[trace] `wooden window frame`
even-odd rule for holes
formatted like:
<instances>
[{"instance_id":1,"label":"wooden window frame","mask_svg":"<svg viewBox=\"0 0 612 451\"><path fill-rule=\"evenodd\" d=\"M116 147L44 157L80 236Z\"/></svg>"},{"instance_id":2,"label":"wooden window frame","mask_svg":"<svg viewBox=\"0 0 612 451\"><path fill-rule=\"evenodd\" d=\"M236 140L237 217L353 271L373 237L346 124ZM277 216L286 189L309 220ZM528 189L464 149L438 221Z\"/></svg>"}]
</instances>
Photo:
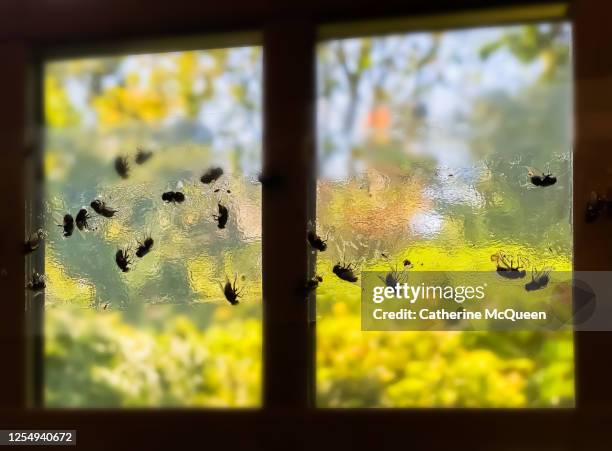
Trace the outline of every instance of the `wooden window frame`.
<instances>
[{"instance_id":1,"label":"wooden window frame","mask_svg":"<svg viewBox=\"0 0 612 451\"><path fill-rule=\"evenodd\" d=\"M308 220L315 215L314 189L315 131L315 50L317 38L361 33L363 29L328 25L340 21L356 23L365 18L409 17L409 22L397 22L398 28L431 27L424 15L458 13L483 25L537 19L518 14L535 4L551 7L559 2L512 0L378 0L372 3L343 0L297 0L290 5L260 0L230 0L205 4L195 0L141 2L137 0L90 0L79 2L23 1L0 5L0 85L3 95L0 104L0 135L3 175L0 179L0 204L5 208L0 218L0 352L4 362L0 377L0 424L5 428L78 429L77 441L88 449L174 449L199 443L228 449L317 448L383 449L400 445L421 449L607 449L605 421L612 420L612 365L604 358L612 347L612 333L575 332L576 407L572 409L314 409L314 327L312 305L297 298L294 287L312 270L304 238ZM264 169L286 175L289 183L284 196L264 189L262 205L263 242L264 349L263 408L254 410L160 409L96 410L31 408L40 396L27 390L36 383L36 363L26 357L41 350L42 337L27 331L24 284L27 269L20 246L27 225L33 223L31 196L23 182L28 166L26 157L39 147L42 121L40 77L42 60L57 48L103 48L120 41L202 33L230 32L237 30L262 30L264 53ZM612 166L612 132L606 121L612 118L612 55L606 46L612 41L612 3L607 0L575 0L568 4L574 39L575 109L574 189L574 268L578 271L611 269L612 237L604 224L585 225L581 215L591 190L606 190ZM503 7L517 15L486 15L492 7ZM14 213L12 205L24 206Z\"/></svg>"}]
</instances>

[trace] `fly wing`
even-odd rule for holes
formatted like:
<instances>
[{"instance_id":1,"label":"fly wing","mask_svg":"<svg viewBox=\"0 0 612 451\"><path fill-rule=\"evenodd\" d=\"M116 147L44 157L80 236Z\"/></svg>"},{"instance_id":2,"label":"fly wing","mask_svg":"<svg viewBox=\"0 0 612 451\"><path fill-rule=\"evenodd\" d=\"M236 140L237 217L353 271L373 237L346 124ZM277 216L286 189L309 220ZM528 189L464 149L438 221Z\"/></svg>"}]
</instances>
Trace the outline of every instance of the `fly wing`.
<instances>
[{"instance_id":1,"label":"fly wing","mask_svg":"<svg viewBox=\"0 0 612 451\"><path fill-rule=\"evenodd\" d=\"M535 175L539 175L544 173L539 169L534 167L527 166L528 173L529 177L531 177Z\"/></svg>"},{"instance_id":2,"label":"fly wing","mask_svg":"<svg viewBox=\"0 0 612 451\"><path fill-rule=\"evenodd\" d=\"M554 269L554 268L549 267L545 267L540 271L540 275L549 277L552 271L553 273Z\"/></svg>"}]
</instances>

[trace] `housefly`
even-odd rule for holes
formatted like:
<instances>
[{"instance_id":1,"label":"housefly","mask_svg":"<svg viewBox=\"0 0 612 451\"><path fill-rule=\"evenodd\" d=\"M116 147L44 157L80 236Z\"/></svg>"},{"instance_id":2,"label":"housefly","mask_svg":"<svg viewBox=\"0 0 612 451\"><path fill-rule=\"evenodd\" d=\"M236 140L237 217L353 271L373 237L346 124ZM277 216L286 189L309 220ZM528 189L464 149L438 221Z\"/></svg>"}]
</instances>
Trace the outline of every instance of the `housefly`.
<instances>
[{"instance_id":1,"label":"housefly","mask_svg":"<svg viewBox=\"0 0 612 451\"><path fill-rule=\"evenodd\" d=\"M607 202L602 198L594 191L590 195L589 201L587 203L585 214L585 220L587 223L591 223L598 219L600 215L606 208Z\"/></svg>"},{"instance_id":2,"label":"housefly","mask_svg":"<svg viewBox=\"0 0 612 451\"><path fill-rule=\"evenodd\" d=\"M358 282L358 277L354 273L355 268L352 263L346 264L338 262L332 269L334 273L341 279L350 282Z\"/></svg>"},{"instance_id":3,"label":"housefly","mask_svg":"<svg viewBox=\"0 0 612 451\"><path fill-rule=\"evenodd\" d=\"M104 217L109 218L113 217L118 210L113 209L106 205L105 202L99 199L96 199L90 203L91 208L97 213Z\"/></svg>"},{"instance_id":4,"label":"housefly","mask_svg":"<svg viewBox=\"0 0 612 451\"><path fill-rule=\"evenodd\" d=\"M523 263L526 260L519 256L517 259L516 266L513 258L509 258L504 252L499 252L491 256L491 261L493 261L497 264L496 272L501 276L508 279L515 279L524 278L526 274Z\"/></svg>"},{"instance_id":5,"label":"housefly","mask_svg":"<svg viewBox=\"0 0 612 451\"><path fill-rule=\"evenodd\" d=\"M132 263L130 258L128 249L118 249L115 255L115 260L118 267L124 272L128 272L130 270L129 266Z\"/></svg>"},{"instance_id":6,"label":"housefly","mask_svg":"<svg viewBox=\"0 0 612 451\"><path fill-rule=\"evenodd\" d=\"M218 203L218 215L213 215L213 218L217 221L217 225L219 229L224 229L228 220L228 217L229 213L227 208L220 203Z\"/></svg>"},{"instance_id":7,"label":"housefly","mask_svg":"<svg viewBox=\"0 0 612 451\"><path fill-rule=\"evenodd\" d=\"M408 276L406 269L410 265L405 262L408 260L404 260L403 265L404 269L400 270L398 269L398 265L392 266L390 272L387 273L385 277L379 276L380 280L385 283L385 286L390 287L395 287L399 283L406 283ZM390 260L389 259L386 254L382 253L381 254L386 260Z\"/></svg>"},{"instance_id":8,"label":"housefly","mask_svg":"<svg viewBox=\"0 0 612 451\"><path fill-rule=\"evenodd\" d=\"M46 233L42 229L38 229L37 231L31 234L24 244L24 253L28 254L34 251L39 248L40 244L44 239L46 237Z\"/></svg>"},{"instance_id":9,"label":"housefly","mask_svg":"<svg viewBox=\"0 0 612 451\"><path fill-rule=\"evenodd\" d=\"M550 173L551 172L546 173L536 170L532 168L529 168L528 175L532 184L536 186L545 187L552 186L557 182L557 178Z\"/></svg>"},{"instance_id":10,"label":"housefly","mask_svg":"<svg viewBox=\"0 0 612 451\"><path fill-rule=\"evenodd\" d=\"M313 231L309 231L307 235L307 239L310 245L315 249L321 252L325 251L327 248L327 240L324 240L318 235Z\"/></svg>"},{"instance_id":11,"label":"housefly","mask_svg":"<svg viewBox=\"0 0 612 451\"><path fill-rule=\"evenodd\" d=\"M136 164L140 165L146 162L147 161L153 156L153 152L144 150L145 149L139 148L138 147L137 153L135 157L135 160Z\"/></svg>"},{"instance_id":12,"label":"housefly","mask_svg":"<svg viewBox=\"0 0 612 451\"><path fill-rule=\"evenodd\" d=\"M233 283L227 278L224 286L223 287L223 292L226 299L231 305L235 305L239 304L238 298L241 297L242 290L238 290L236 286L236 281L237 277L236 275Z\"/></svg>"},{"instance_id":13,"label":"housefly","mask_svg":"<svg viewBox=\"0 0 612 451\"><path fill-rule=\"evenodd\" d=\"M79 230L85 230L89 228L88 221L90 217L86 209L82 207L77 214L75 221L76 221L76 225Z\"/></svg>"},{"instance_id":14,"label":"housefly","mask_svg":"<svg viewBox=\"0 0 612 451\"><path fill-rule=\"evenodd\" d=\"M167 202L168 203L180 203L184 202L185 198L185 196L182 192L176 191L167 191L169 192L164 192L161 197L163 201Z\"/></svg>"},{"instance_id":15,"label":"housefly","mask_svg":"<svg viewBox=\"0 0 612 451\"><path fill-rule=\"evenodd\" d=\"M63 220L63 224L58 226L63 228L63 235L64 237L68 237L72 235L74 230L74 218L69 214L65 214Z\"/></svg>"},{"instance_id":16,"label":"housefly","mask_svg":"<svg viewBox=\"0 0 612 451\"><path fill-rule=\"evenodd\" d=\"M114 165L116 172L122 177L120 178L127 179L129 176L129 170L130 170L127 157L122 156L118 156L115 160Z\"/></svg>"},{"instance_id":17,"label":"housefly","mask_svg":"<svg viewBox=\"0 0 612 451\"><path fill-rule=\"evenodd\" d=\"M223 174L224 173L222 168L220 167L211 167L201 176L200 181L205 184L210 184L220 178Z\"/></svg>"},{"instance_id":18,"label":"housefly","mask_svg":"<svg viewBox=\"0 0 612 451\"><path fill-rule=\"evenodd\" d=\"M276 189L281 188L284 184L285 181L282 175L271 173L263 173L263 172L258 175L257 179L261 184L265 188L272 189Z\"/></svg>"},{"instance_id":19,"label":"housefly","mask_svg":"<svg viewBox=\"0 0 612 451\"><path fill-rule=\"evenodd\" d=\"M532 272L532 280L525 285L525 291L533 291L545 288L548 284L550 280L550 270L548 269L540 271L533 269Z\"/></svg>"},{"instance_id":20,"label":"housefly","mask_svg":"<svg viewBox=\"0 0 612 451\"><path fill-rule=\"evenodd\" d=\"M138 242L138 247L135 253L137 257L141 258L143 257L150 252L151 248L153 247L154 241L151 237L146 237L142 243Z\"/></svg>"},{"instance_id":21,"label":"housefly","mask_svg":"<svg viewBox=\"0 0 612 451\"><path fill-rule=\"evenodd\" d=\"M45 289L46 285L44 276L36 272L33 272L33 273L30 280L27 285L26 288L33 292L39 292Z\"/></svg>"},{"instance_id":22,"label":"housefly","mask_svg":"<svg viewBox=\"0 0 612 451\"><path fill-rule=\"evenodd\" d=\"M303 296L307 296L312 292L318 288L319 284L323 282L323 278L321 276L317 275L311 278L312 279L307 280L303 286Z\"/></svg>"}]
</instances>

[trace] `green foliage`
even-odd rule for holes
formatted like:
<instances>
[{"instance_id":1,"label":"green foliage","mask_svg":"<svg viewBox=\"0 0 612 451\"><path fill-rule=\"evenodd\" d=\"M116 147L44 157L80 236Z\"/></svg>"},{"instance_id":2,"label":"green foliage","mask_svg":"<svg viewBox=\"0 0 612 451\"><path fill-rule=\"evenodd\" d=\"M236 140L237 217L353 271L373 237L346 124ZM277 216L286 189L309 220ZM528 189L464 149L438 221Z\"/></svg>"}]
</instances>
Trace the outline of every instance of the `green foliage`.
<instances>
[{"instance_id":1,"label":"green foliage","mask_svg":"<svg viewBox=\"0 0 612 451\"><path fill-rule=\"evenodd\" d=\"M482 89L469 70L461 67L461 58L454 59L444 36L424 36L402 42L384 38L332 42L320 49L324 79L322 94L330 111L352 107L343 97L372 92L361 107L369 112L364 123L355 119L355 130L344 133L325 122L322 133L326 148L319 153L321 159L333 161L343 154L347 139L352 143L348 174L318 181L317 227L320 234L330 233L327 252L317 254L317 272L324 280L317 290L317 385L319 406L332 407L533 407L572 406L574 393L572 333L422 332L361 332L359 287L338 279L330 270L337 261L353 262L359 270L388 271L408 258L415 267L409 271L493 271L491 255L501 250L528 258L534 267L550 266L558 271L571 270L571 133L567 118L571 116L567 29L553 24L500 29L500 38L480 46L480 57L485 60L503 48L509 48L486 74L503 76L504 63L516 60L525 65L540 59L543 63L533 77L534 82L509 86L500 81L494 89ZM454 114L459 132L446 140L448 133L415 102L450 83L444 71L435 72L436 61L454 76L454 89L478 90L464 113L461 107ZM445 169L418 152L419 136L425 130L427 148L441 154L454 138L464 144L469 154L457 168ZM545 191L529 184L528 171L553 171L559 182ZM371 64L362 73L354 69L365 57L355 49L362 50L367 46L372 49ZM423 213L436 212L422 220L424 232L412 233L410 224ZM388 80L405 73L403 84L392 85ZM385 47L394 47L394 57L384 59ZM458 35L449 38L456 47L461 39ZM360 83L359 90L351 90L351 83ZM456 146L445 155L461 150ZM452 130L454 123L443 124Z\"/></svg>"},{"instance_id":2,"label":"green foliage","mask_svg":"<svg viewBox=\"0 0 612 451\"><path fill-rule=\"evenodd\" d=\"M47 69L45 107L49 141L46 149L48 246L46 253L47 290L45 392L48 407L256 406L260 404L261 370L260 197L241 167L259 156L258 150L243 148L243 129L227 144L228 131L208 130L198 121L206 106L221 100L234 102L226 123L243 113L251 125L260 121L259 80L248 80L258 65L260 50L252 50L233 63L229 50L169 54L149 62L150 74L125 65L122 57L57 63ZM324 407L519 407L570 406L573 402L573 344L571 334L501 333L361 332L359 318L359 288L338 279L330 270L338 260L355 258L363 269L385 269L407 257L424 270L491 270L490 255L503 246L506 251L523 253L561 269L571 269L571 227L565 202L571 198L570 161L560 157L550 168L565 178L546 192L555 200L545 199L541 190L526 190L526 165L544 169L552 154L564 156L570 133L562 128L570 100L562 80L569 75L566 32L555 25L518 27L481 46L480 57L486 60L504 48L521 63L544 62L539 82L512 96L505 92L481 92L464 119L471 133L463 137L474 159L487 167L469 181L482 204L475 206L431 196L448 187L438 174L432 158L416 153L418 136L429 123L421 100L444 81L443 73L427 72L438 65L444 34L426 35L407 58L397 58L397 42L371 38L352 41L353 51L338 44L320 46L321 71L320 82L323 97L346 96L346 111L341 114L343 140L361 126L360 118L366 91L373 94L365 120L369 126L362 141L349 143L351 177L339 182L320 182L318 189L318 227L330 236L328 252L318 255L317 272L325 278L317 292L317 403ZM177 178L189 180L221 154L236 175L229 181L237 211L221 240L209 213L216 201L186 182L188 210L163 209L158 193L177 184ZM57 216L100 195L127 206L110 222L98 222L96 231L63 240L57 231ZM147 229L157 237L154 252L139 263L139 269L122 276L112 266L113 252ZM129 182L118 181L110 163L115 156L144 144L158 151L145 168L135 168ZM436 237L406 236L409 225L418 214L434 210L445 212ZM227 274L245 274L245 297L237 308L226 306L219 289ZM326 134L321 154L325 163L333 157L344 142ZM76 79L87 93L84 103L72 103L68 86ZM389 262L380 258L381 245L390 254ZM390 80L385 73L399 74L401 82ZM136 300L150 303L135 309ZM364 163L369 169L356 177ZM67 133L78 125L78 134Z\"/></svg>"},{"instance_id":3,"label":"green foliage","mask_svg":"<svg viewBox=\"0 0 612 451\"><path fill-rule=\"evenodd\" d=\"M565 35L566 31L562 24L552 24L545 26L533 24L521 27L519 30L506 33L499 39L485 44L480 48L480 55L482 59L486 59L499 50L505 48L522 63L530 63L538 59L542 61L544 66L541 79L548 82L560 73L569 60Z\"/></svg>"},{"instance_id":4,"label":"green foliage","mask_svg":"<svg viewBox=\"0 0 612 451\"><path fill-rule=\"evenodd\" d=\"M254 320L219 320L215 325L201 329L186 315L168 315L160 331L149 326L132 324L118 312L99 312L90 310L48 309L46 324L46 405L52 407L147 407L229 406L234 407L255 406L260 403L261 355L261 322Z\"/></svg>"},{"instance_id":5,"label":"green foliage","mask_svg":"<svg viewBox=\"0 0 612 451\"><path fill-rule=\"evenodd\" d=\"M261 399L261 192L249 177L255 170L252 161L260 161L260 142L236 132L235 117L252 117L251 136L257 136L257 125L261 121L259 87L260 51L256 48L231 49L55 62L47 67L46 81L53 88L46 91L45 221L48 234L45 251L46 404L54 407L257 406ZM89 230L77 231L65 239L57 225L66 212L73 214L99 196L118 212L109 220L90 211ZM236 275L243 294L237 307L230 306L223 296L221 285ZM221 185L205 186L198 179L210 164L223 165L226 172ZM129 248L134 262L128 273L119 272L113 257L118 248ZM220 113L200 119L203 111L211 105L228 110L228 119L215 127L221 139L209 132L210 122L218 123ZM219 200L230 208L230 218L225 229L219 230L213 217ZM116 174L112 162L119 154L129 157L130 177L124 181ZM176 188L185 193L186 201L181 206L164 204L160 193ZM149 234L155 239L152 251L141 260L133 255L135 248ZM133 161L138 147L153 151L153 157L141 166ZM66 121L74 113L82 122ZM245 175L243 165L252 172Z\"/></svg>"}]
</instances>

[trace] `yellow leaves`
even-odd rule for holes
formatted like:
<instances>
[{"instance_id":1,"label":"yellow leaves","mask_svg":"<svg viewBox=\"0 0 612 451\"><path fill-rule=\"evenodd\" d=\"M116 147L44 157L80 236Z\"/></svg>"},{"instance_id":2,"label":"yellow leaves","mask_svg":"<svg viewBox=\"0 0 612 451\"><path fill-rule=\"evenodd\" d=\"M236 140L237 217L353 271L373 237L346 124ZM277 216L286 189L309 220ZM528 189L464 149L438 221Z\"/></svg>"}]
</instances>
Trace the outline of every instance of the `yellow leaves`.
<instances>
[{"instance_id":1,"label":"yellow leaves","mask_svg":"<svg viewBox=\"0 0 612 451\"><path fill-rule=\"evenodd\" d=\"M208 96L212 95L212 84L210 78L221 73L221 62L227 53L216 54L212 64L206 65L200 62L203 52L182 52L161 56L142 56L138 62L139 67L125 74L121 82L104 90L92 100L92 105L97 113L99 125L114 126L132 122L144 122L149 124L161 121L171 116L180 115L193 118L197 115L202 101Z\"/></svg>"},{"instance_id":2,"label":"yellow leaves","mask_svg":"<svg viewBox=\"0 0 612 451\"><path fill-rule=\"evenodd\" d=\"M177 63L178 73L183 76L188 75L192 75L195 71L197 67L197 57L196 52L181 52L177 58Z\"/></svg>"},{"instance_id":3,"label":"yellow leaves","mask_svg":"<svg viewBox=\"0 0 612 451\"><path fill-rule=\"evenodd\" d=\"M146 87L138 87L134 86L137 81L128 79L127 87L118 86L108 89L103 96L96 97L93 104L97 112L100 123L107 125L118 125L124 122L136 121L141 122L152 123L163 119L169 112L171 108L171 103L164 99L160 92L150 86Z\"/></svg>"},{"instance_id":4,"label":"yellow leaves","mask_svg":"<svg viewBox=\"0 0 612 451\"><path fill-rule=\"evenodd\" d=\"M45 174L51 174L55 172L62 167L59 163L59 151L54 151L51 149L47 149L44 154L44 166Z\"/></svg>"},{"instance_id":5,"label":"yellow leaves","mask_svg":"<svg viewBox=\"0 0 612 451\"><path fill-rule=\"evenodd\" d=\"M123 236L124 232L122 228L122 224L118 221L107 221L107 225L105 229L105 236L106 240L113 242L118 240L119 238Z\"/></svg>"},{"instance_id":6,"label":"yellow leaves","mask_svg":"<svg viewBox=\"0 0 612 451\"><path fill-rule=\"evenodd\" d=\"M461 333L445 332L361 332L358 315L348 313L344 316L320 321L318 327L317 370L320 405L331 407L525 407L527 400L526 391L528 376L534 371L534 364L529 359L503 357L488 349L469 349L465 347ZM352 390L353 383L359 386L370 385L370 391L367 397L362 390ZM335 315L340 312L335 306L331 309ZM336 304L343 306L344 302L340 301Z\"/></svg>"},{"instance_id":7,"label":"yellow leaves","mask_svg":"<svg viewBox=\"0 0 612 451\"><path fill-rule=\"evenodd\" d=\"M244 102L246 97L246 89L244 85L233 85L231 89L231 93L234 98L238 101L240 102Z\"/></svg>"},{"instance_id":8,"label":"yellow leaves","mask_svg":"<svg viewBox=\"0 0 612 451\"><path fill-rule=\"evenodd\" d=\"M347 314L348 310L346 304L342 302L335 302L332 308L332 313L336 316L343 316Z\"/></svg>"},{"instance_id":9,"label":"yellow leaves","mask_svg":"<svg viewBox=\"0 0 612 451\"><path fill-rule=\"evenodd\" d=\"M203 51L194 51L79 60L51 64L46 68L45 89L45 113L46 123L55 127L70 127L81 123L81 113L89 125L89 120L95 121L92 125L97 128L128 126L138 123L155 124L174 117L196 118L204 101L215 97L218 84L224 85L223 96L228 91L239 108L253 109L252 101L242 81L226 79L218 81L224 74L234 73L235 67L227 64L229 54L234 50L218 49ZM260 56L260 49L254 48L245 53L243 64L256 75L256 62ZM69 98L67 90L74 86L75 98Z\"/></svg>"},{"instance_id":10,"label":"yellow leaves","mask_svg":"<svg viewBox=\"0 0 612 451\"><path fill-rule=\"evenodd\" d=\"M64 180L73 167L75 158L71 155L68 155L58 148L47 148L43 154L44 162L44 168L46 176L51 180L55 181L58 180Z\"/></svg>"},{"instance_id":11,"label":"yellow leaves","mask_svg":"<svg viewBox=\"0 0 612 451\"><path fill-rule=\"evenodd\" d=\"M151 328L145 316L136 318L132 311L130 321L126 321L121 312L98 312L91 310L57 308L47 310L46 325L46 401L49 406L73 407L126 406L140 407L171 406L183 407L190 406L224 406L249 407L260 405L261 371L261 322L250 318L233 318L202 328L189 316L169 310L164 312L164 324ZM66 378L66 374L79 374L79 379Z\"/></svg>"},{"instance_id":12,"label":"yellow leaves","mask_svg":"<svg viewBox=\"0 0 612 451\"><path fill-rule=\"evenodd\" d=\"M513 408L567 404L573 398L571 364L573 357L571 337L551 337L545 344L548 348L533 347L524 352L521 337L497 336L493 333L482 333L480 343L475 333L398 331L392 332L361 332L359 287L339 280L330 270L332 263L326 253L318 255L317 272L323 275L324 281L317 290L317 375L318 397L321 407L501 407ZM415 244L396 255L389 255L391 261L411 260L414 266L410 271L426 270L495 271L490 256L501 249L495 243L470 247L462 240L453 245L452 241L444 245L428 243ZM560 269L572 268L568 257L545 254L536 263L546 262ZM505 244L504 252L532 256L534 250L519 244ZM551 374L552 366L546 359L561 363L563 369ZM541 373L546 375L547 386L540 386ZM375 269L364 264L362 271ZM530 334L530 340L537 340L537 334ZM559 351L553 354L551 346ZM515 348L513 353L506 351Z\"/></svg>"},{"instance_id":13,"label":"yellow leaves","mask_svg":"<svg viewBox=\"0 0 612 451\"><path fill-rule=\"evenodd\" d=\"M543 64L542 80L547 81L552 80L556 72L559 68L559 56L553 48L544 48L540 54L540 58Z\"/></svg>"},{"instance_id":14,"label":"yellow leaves","mask_svg":"<svg viewBox=\"0 0 612 451\"><path fill-rule=\"evenodd\" d=\"M186 264L187 270L189 277L189 282L192 290L202 296L203 300L209 300L210 298L219 299L222 295L220 286L216 276L217 270L214 260L205 256L199 258L189 259Z\"/></svg>"},{"instance_id":15,"label":"yellow leaves","mask_svg":"<svg viewBox=\"0 0 612 451\"><path fill-rule=\"evenodd\" d=\"M47 284L46 297L47 303L51 304L58 303L76 305L84 307L88 307L95 298L96 291L94 285L68 276L64 270L63 265L57 262L48 251L45 260L45 275Z\"/></svg>"},{"instance_id":16,"label":"yellow leaves","mask_svg":"<svg viewBox=\"0 0 612 451\"><path fill-rule=\"evenodd\" d=\"M79 118L78 114L72 105L64 87L61 84L57 77L51 75L47 75L44 80L45 98L44 107L45 121L49 126L56 127L71 127L79 124Z\"/></svg>"}]
</instances>

